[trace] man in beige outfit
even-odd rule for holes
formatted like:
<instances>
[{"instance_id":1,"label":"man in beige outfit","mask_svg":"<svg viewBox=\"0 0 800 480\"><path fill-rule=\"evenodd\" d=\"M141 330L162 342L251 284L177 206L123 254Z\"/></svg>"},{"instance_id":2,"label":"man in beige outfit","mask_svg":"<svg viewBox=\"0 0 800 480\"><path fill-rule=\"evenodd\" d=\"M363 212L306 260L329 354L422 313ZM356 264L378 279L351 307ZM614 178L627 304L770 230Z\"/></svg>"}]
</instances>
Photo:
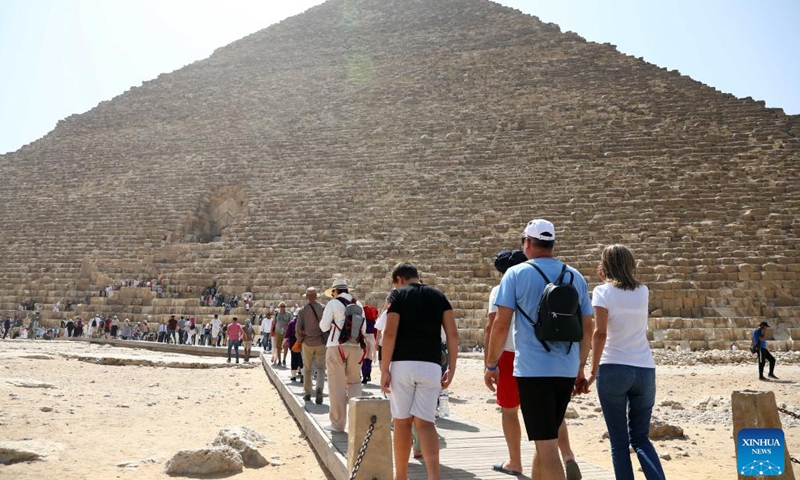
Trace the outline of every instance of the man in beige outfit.
<instances>
[{"instance_id":1,"label":"man in beige outfit","mask_svg":"<svg viewBox=\"0 0 800 480\"><path fill-rule=\"evenodd\" d=\"M361 375L361 363L364 357L364 350L358 345L340 345L339 340L341 331L345 323L345 305L354 302L354 297L349 294L347 283L342 280L335 280L331 288L325 292L326 296L333 298L325 307L320 324L320 329L324 332L330 331L326 351L326 362L327 366L331 425L325 429L341 432L345 432L348 399L360 396L362 392ZM362 336L366 334L366 322L362 322L361 327Z\"/></svg>"},{"instance_id":2,"label":"man in beige outfit","mask_svg":"<svg viewBox=\"0 0 800 480\"><path fill-rule=\"evenodd\" d=\"M310 403L312 388L312 362L316 364L317 373L316 382L316 395L315 400L316 404L322 404L326 372L326 334L321 331L320 324L323 314L323 305L317 301L317 292L315 288L311 287L306 290L305 296L307 304L297 312L296 336L298 341L302 343L304 400Z\"/></svg>"}]
</instances>

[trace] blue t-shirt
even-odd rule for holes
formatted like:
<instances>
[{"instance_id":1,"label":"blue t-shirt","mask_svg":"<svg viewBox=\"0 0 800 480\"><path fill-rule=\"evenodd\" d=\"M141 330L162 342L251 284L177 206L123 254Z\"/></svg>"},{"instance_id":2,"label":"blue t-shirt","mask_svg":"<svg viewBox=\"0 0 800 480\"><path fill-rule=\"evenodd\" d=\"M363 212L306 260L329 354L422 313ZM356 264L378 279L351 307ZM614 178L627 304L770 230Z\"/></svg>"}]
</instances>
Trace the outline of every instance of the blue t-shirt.
<instances>
[{"instance_id":1,"label":"blue t-shirt","mask_svg":"<svg viewBox=\"0 0 800 480\"><path fill-rule=\"evenodd\" d=\"M517 312L514 318L513 331L516 349L514 364L514 377L560 377L573 378L577 376L580 360L579 353L581 348L576 344L569 348L570 342L546 342L552 351L547 352L535 335L533 328L523 314ZM518 304L532 320L536 321L538 305L546 283L540 274L530 264L524 263L511 268L503 275L495 305L515 309ZM579 294L581 315L590 316L593 312L586 281L578 271L568 265L568 270L574 273L573 283ZM534 261L551 281L555 281L560 273L563 263L553 258L539 258ZM569 280L569 274L564 275Z\"/></svg>"},{"instance_id":2,"label":"blue t-shirt","mask_svg":"<svg viewBox=\"0 0 800 480\"><path fill-rule=\"evenodd\" d=\"M758 344L759 344L760 348L764 348L765 349L767 348L766 344L766 340L760 340L759 338L762 334L761 330L762 329L758 328L754 330L753 335L753 341Z\"/></svg>"}]
</instances>

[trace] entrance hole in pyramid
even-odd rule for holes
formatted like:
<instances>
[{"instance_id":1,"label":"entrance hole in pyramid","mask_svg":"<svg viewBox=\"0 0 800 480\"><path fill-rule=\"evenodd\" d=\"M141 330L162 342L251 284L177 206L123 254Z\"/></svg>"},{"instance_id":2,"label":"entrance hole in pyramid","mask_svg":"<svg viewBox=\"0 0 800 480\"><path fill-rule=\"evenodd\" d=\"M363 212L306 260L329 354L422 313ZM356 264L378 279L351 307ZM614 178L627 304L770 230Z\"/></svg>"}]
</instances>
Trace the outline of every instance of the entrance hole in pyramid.
<instances>
[{"instance_id":1,"label":"entrance hole in pyramid","mask_svg":"<svg viewBox=\"0 0 800 480\"><path fill-rule=\"evenodd\" d=\"M247 215L248 211L248 204L247 197L243 188L239 186L223 186L213 192L201 205L196 214L186 221L182 237L184 242L209 243L223 241L225 230Z\"/></svg>"}]
</instances>

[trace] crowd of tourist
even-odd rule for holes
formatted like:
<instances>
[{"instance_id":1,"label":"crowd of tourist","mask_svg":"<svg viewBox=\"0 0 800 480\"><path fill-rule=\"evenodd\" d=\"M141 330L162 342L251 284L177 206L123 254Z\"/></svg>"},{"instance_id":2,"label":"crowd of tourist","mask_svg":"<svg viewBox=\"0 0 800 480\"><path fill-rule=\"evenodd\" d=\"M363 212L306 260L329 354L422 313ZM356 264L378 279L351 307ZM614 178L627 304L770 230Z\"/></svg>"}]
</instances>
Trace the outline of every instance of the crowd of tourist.
<instances>
[{"instance_id":1,"label":"crowd of tourist","mask_svg":"<svg viewBox=\"0 0 800 480\"><path fill-rule=\"evenodd\" d=\"M147 288L154 292L160 297L164 290L165 284L161 276L156 278L144 279L127 279L112 283L106 286L99 291L99 296L109 298L113 297L114 293L124 288Z\"/></svg>"},{"instance_id":2,"label":"crowd of tourist","mask_svg":"<svg viewBox=\"0 0 800 480\"><path fill-rule=\"evenodd\" d=\"M173 316L160 322L140 321L132 321L128 318L121 319L115 315L102 316L96 315L86 318L79 316L62 320L58 326L47 328L40 327L41 310L34 310L34 314L9 316L0 323L0 335L4 338L37 338L50 339L70 337L107 338L114 339L148 341L185 345L208 346L228 346L228 328L231 322L225 323L216 315L205 322L199 322L195 316ZM273 309L264 314L251 313L245 322L260 330L262 326L272 322ZM279 333L285 329L285 324L295 316L296 306L288 310L289 318L279 314L287 312L282 301L283 307L274 309L275 316L281 318ZM271 338L267 335L254 339L254 343L260 348L265 341L271 348ZM252 298L245 297L242 301L244 305L252 304Z\"/></svg>"},{"instance_id":3,"label":"crowd of tourist","mask_svg":"<svg viewBox=\"0 0 800 480\"><path fill-rule=\"evenodd\" d=\"M232 309L239 308L240 302L245 311L249 313L255 306L255 302L251 293L244 293L241 297L237 294L224 294L215 286L208 287L203 291L199 298L201 306L208 307L223 307L224 311L224 315L228 315Z\"/></svg>"}]
</instances>

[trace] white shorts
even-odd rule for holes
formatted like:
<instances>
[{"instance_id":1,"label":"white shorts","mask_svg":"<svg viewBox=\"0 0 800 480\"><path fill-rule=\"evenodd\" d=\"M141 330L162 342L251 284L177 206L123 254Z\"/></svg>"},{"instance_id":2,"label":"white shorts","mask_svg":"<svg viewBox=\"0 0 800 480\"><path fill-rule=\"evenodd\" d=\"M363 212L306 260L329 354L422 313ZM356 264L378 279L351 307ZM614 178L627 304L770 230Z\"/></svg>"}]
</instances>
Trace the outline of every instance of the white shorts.
<instances>
[{"instance_id":1,"label":"white shorts","mask_svg":"<svg viewBox=\"0 0 800 480\"><path fill-rule=\"evenodd\" d=\"M391 381L389 398L391 411L393 418L404 419L412 416L431 423L435 422L435 417L438 398L441 388L441 367L436 363L417 361L397 361L390 364Z\"/></svg>"},{"instance_id":2,"label":"white shorts","mask_svg":"<svg viewBox=\"0 0 800 480\"><path fill-rule=\"evenodd\" d=\"M216 329L212 328L211 334L214 338L218 336L220 332L220 329Z\"/></svg>"}]
</instances>

